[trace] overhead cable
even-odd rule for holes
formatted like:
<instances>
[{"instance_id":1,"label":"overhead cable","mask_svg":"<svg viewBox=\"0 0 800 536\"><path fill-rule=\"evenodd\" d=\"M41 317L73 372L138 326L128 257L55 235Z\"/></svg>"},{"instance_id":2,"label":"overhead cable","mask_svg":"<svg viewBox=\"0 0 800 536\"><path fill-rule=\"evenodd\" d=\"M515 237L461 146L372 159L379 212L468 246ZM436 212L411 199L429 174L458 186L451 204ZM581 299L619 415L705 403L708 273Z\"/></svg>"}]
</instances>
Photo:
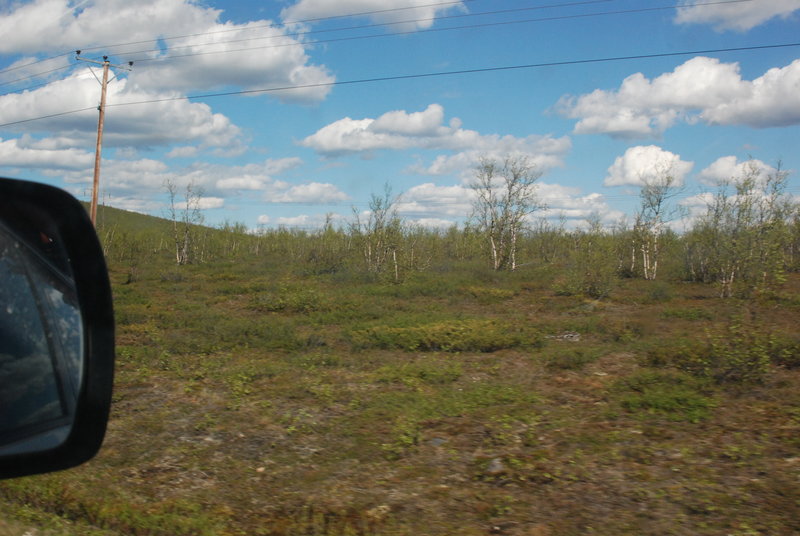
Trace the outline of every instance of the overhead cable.
<instances>
[{"instance_id":1,"label":"overhead cable","mask_svg":"<svg viewBox=\"0 0 800 536\"><path fill-rule=\"evenodd\" d=\"M800 42L694 50L583 59L555 61L505 66L501 66L467 69L375 77L358 79L256 89L161 98L108 104L107 107L131 106L183 100L196 100L229 96L248 95L324 87L329 87L381 82L473 74L552 67L650 59L696 55L713 54L800 47ZM0 124L0 128L59 116L73 114L96 109L90 107Z\"/></svg>"}]
</instances>

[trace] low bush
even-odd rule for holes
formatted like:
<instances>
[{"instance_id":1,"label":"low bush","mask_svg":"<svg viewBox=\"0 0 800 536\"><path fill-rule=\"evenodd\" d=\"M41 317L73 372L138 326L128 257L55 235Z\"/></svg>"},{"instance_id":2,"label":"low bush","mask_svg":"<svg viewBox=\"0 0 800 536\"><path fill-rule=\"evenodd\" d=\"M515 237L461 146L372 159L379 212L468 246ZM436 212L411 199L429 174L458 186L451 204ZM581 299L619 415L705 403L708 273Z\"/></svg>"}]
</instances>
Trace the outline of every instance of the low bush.
<instances>
[{"instance_id":1,"label":"low bush","mask_svg":"<svg viewBox=\"0 0 800 536\"><path fill-rule=\"evenodd\" d=\"M471 286L464 289L466 293L476 299L481 304L498 303L514 297L515 293L513 290L490 287Z\"/></svg>"},{"instance_id":2,"label":"low bush","mask_svg":"<svg viewBox=\"0 0 800 536\"><path fill-rule=\"evenodd\" d=\"M442 322L419 326L405 327L377 326L371 328L351 331L349 337L351 344L357 349L375 348L411 351L433 351L456 352L465 351L490 352L508 348L541 346L542 338L538 333L513 325L480 320L465 320L459 321Z\"/></svg>"},{"instance_id":3,"label":"low bush","mask_svg":"<svg viewBox=\"0 0 800 536\"><path fill-rule=\"evenodd\" d=\"M546 355L544 361L547 367L552 369L571 370L577 370L581 369L586 365L595 361L601 356L600 351L582 348L570 348L568 349L559 349Z\"/></svg>"},{"instance_id":4,"label":"low bush","mask_svg":"<svg viewBox=\"0 0 800 536\"><path fill-rule=\"evenodd\" d=\"M770 369L771 361L782 364L800 361L800 344L778 343L775 338L761 327L745 322L740 319L734 319L724 327L706 331L705 340L697 340L661 341L648 349L646 360L648 364L656 366L672 366L698 377L709 378L719 383L755 383L763 381Z\"/></svg>"},{"instance_id":5,"label":"low bush","mask_svg":"<svg viewBox=\"0 0 800 536\"><path fill-rule=\"evenodd\" d=\"M312 312L329 310L332 306L331 299L317 289L292 286L283 286L276 292L261 292L252 296L250 305L252 309L262 312L281 312L307 314Z\"/></svg>"},{"instance_id":6,"label":"low bush","mask_svg":"<svg viewBox=\"0 0 800 536\"><path fill-rule=\"evenodd\" d=\"M616 382L614 389L618 394L621 407L630 412L663 417L669 420L696 422L706 419L714 405L712 399L702 393L700 381L684 373L676 372L645 370Z\"/></svg>"},{"instance_id":7,"label":"low bush","mask_svg":"<svg viewBox=\"0 0 800 536\"><path fill-rule=\"evenodd\" d=\"M667 309L662 312L661 316L665 319L680 319L693 321L702 320L710 320L713 318L711 314L708 310L699 308L677 308L675 309Z\"/></svg>"}]
</instances>

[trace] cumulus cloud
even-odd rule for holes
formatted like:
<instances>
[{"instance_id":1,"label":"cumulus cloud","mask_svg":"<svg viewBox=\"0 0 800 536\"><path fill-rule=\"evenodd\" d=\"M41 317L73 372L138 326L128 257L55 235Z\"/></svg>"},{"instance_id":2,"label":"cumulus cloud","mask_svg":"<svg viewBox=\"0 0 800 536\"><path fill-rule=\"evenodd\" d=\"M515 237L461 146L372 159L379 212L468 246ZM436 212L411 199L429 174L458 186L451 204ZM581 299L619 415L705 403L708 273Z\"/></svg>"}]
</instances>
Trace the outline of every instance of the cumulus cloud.
<instances>
[{"instance_id":1,"label":"cumulus cloud","mask_svg":"<svg viewBox=\"0 0 800 536\"><path fill-rule=\"evenodd\" d=\"M0 137L0 162L4 167L27 168L44 168L52 170L69 170L82 169L94 164L94 154L75 148L60 148L50 147L45 143L39 143L35 140L28 138L4 140Z\"/></svg>"},{"instance_id":2,"label":"cumulus cloud","mask_svg":"<svg viewBox=\"0 0 800 536\"><path fill-rule=\"evenodd\" d=\"M602 194L596 193L582 194L580 189L556 184L544 183L538 183L537 194L545 208L534 216L553 220L562 218L571 223L570 227L575 227L580 222L595 214L600 214L604 223L609 225L617 221L624 216L622 212L611 208Z\"/></svg>"},{"instance_id":3,"label":"cumulus cloud","mask_svg":"<svg viewBox=\"0 0 800 536\"><path fill-rule=\"evenodd\" d=\"M424 183L411 188L403 194L397 204L398 213L407 219L428 226L439 227L452 225L470 214L476 193L467 185L440 186L432 183ZM544 208L535 212L530 218L532 223L541 217L551 220L564 218L574 227L578 221L582 221L593 214L602 214L604 223L611 224L624 217L623 213L610 207L604 197L598 193L582 194L580 189L538 181L536 193Z\"/></svg>"},{"instance_id":4,"label":"cumulus cloud","mask_svg":"<svg viewBox=\"0 0 800 536\"><path fill-rule=\"evenodd\" d=\"M412 166L411 171L422 174L435 175L460 175L464 181L468 181L472 178L475 166L482 157L502 161L508 154L525 156L528 160L538 171L545 172L553 168L563 166L563 159L570 150L572 145L569 137L554 138L550 136L531 135L523 138L518 138L511 136L486 135L479 138L471 149L467 149L452 155L439 155L427 166L422 165Z\"/></svg>"},{"instance_id":5,"label":"cumulus cloud","mask_svg":"<svg viewBox=\"0 0 800 536\"><path fill-rule=\"evenodd\" d=\"M398 212L404 216L419 219L425 217L429 219L434 215L442 219L441 216L457 218L462 217L469 213L474 196L474 192L469 188L463 185L445 186L438 186L432 183L424 183L411 188L402 195L397 205Z\"/></svg>"},{"instance_id":6,"label":"cumulus cloud","mask_svg":"<svg viewBox=\"0 0 800 536\"><path fill-rule=\"evenodd\" d=\"M275 202L298 203L327 203L345 201L349 199L349 196L330 183L321 183L313 182L311 183L287 187L285 183L280 184L281 188L276 192L271 192L266 196L266 200Z\"/></svg>"},{"instance_id":7,"label":"cumulus cloud","mask_svg":"<svg viewBox=\"0 0 800 536\"><path fill-rule=\"evenodd\" d=\"M225 201L223 198L215 197L205 197L201 196L190 203L184 200L175 202L175 209L181 211L198 209L199 210L205 210L223 208L225 205Z\"/></svg>"},{"instance_id":8,"label":"cumulus cloud","mask_svg":"<svg viewBox=\"0 0 800 536\"><path fill-rule=\"evenodd\" d=\"M144 196L153 191L160 191L167 179L175 181L176 174L169 169L163 162L151 159L125 160L104 159L101 171L101 188L107 193L117 196L126 196L136 192L140 193ZM93 165L89 164L83 169L59 173L65 182L73 184L91 183L93 179Z\"/></svg>"},{"instance_id":9,"label":"cumulus cloud","mask_svg":"<svg viewBox=\"0 0 800 536\"><path fill-rule=\"evenodd\" d=\"M199 148L195 146L178 146L180 147L175 147L171 150L165 155L168 158L187 158L196 156L199 152Z\"/></svg>"},{"instance_id":10,"label":"cumulus cloud","mask_svg":"<svg viewBox=\"0 0 800 536\"><path fill-rule=\"evenodd\" d=\"M191 0L143 0L135 2L124 0L88 0L76 8L67 0L36 0L25 4L12 3L0 11L0 53L45 54L119 42L122 34L126 42L135 44L114 46L112 59L123 61L138 60L129 78L145 92L182 92L234 87L247 90L278 87L315 86L273 93L277 98L290 101L315 102L325 98L334 78L324 66L311 64L301 38L289 35L285 28L268 20L257 20L238 24L220 19L222 11L201 5ZM52 70L68 59L61 57L35 67L38 72ZM23 61L18 61L14 73L25 71Z\"/></svg>"},{"instance_id":11,"label":"cumulus cloud","mask_svg":"<svg viewBox=\"0 0 800 536\"><path fill-rule=\"evenodd\" d=\"M0 31L4 37L0 45L0 53L63 51L77 48L87 44L87 36L91 36L92 44L118 43L123 34L126 42L138 42L150 40L159 35L183 35L214 24L221 11L201 7L185 0L145 0L134 2L123 0L87 1L78 6L68 0L35 0L28 3L5 3L0 20Z\"/></svg>"},{"instance_id":12,"label":"cumulus cloud","mask_svg":"<svg viewBox=\"0 0 800 536\"><path fill-rule=\"evenodd\" d=\"M700 172L698 176L701 182L708 185L715 186L744 177L751 172L755 172L765 177L776 172L776 169L760 160L754 159L739 162L736 156L725 156L718 159Z\"/></svg>"},{"instance_id":13,"label":"cumulus cloud","mask_svg":"<svg viewBox=\"0 0 800 536\"><path fill-rule=\"evenodd\" d=\"M181 142L193 141L207 147L235 147L241 143L241 131L224 115L212 112L208 105L183 99L170 100L133 106L119 105L132 102L155 101L177 97L176 93L156 93L143 91L124 78L112 80L108 87L104 146L115 147L151 146ZM9 126L4 128L29 133L34 129L55 134L62 145L91 146L96 135L97 123L97 101L99 97L99 85L88 69L82 69L65 78L31 91L0 96L0 123L10 123L38 116L54 115L35 122ZM70 110L85 110L79 114L56 115Z\"/></svg>"},{"instance_id":14,"label":"cumulus cloud","mask_svg":"<svg viewBox=\"0 0 800 536\"><path fill-rule=\"evenodd\" d=\"M795 60L788 66L781 68L773 68L752 82L744 81L740 82L740 90L730 101L720 100L702 110L700 118L711 124L729 125L734 124L746 125L759 128L796 125L800 123L800 60Z\"/></svg>"},{"instance_id":15,"label":"cumulus cloud","mask_svg":"<svg viewBox=\"0 0 800 536\"><path fill-rule=\"evenodd\" d=\"M390 3L392 9L388 9L385 0L301 0L294 5L284 9L281 14L282 18L288 22L306 21L311 22L315 19L326 17L338 17L360 13L366 13L370 20L375 23L391 25L390 31L412 31L431 27L436 17L450 10L464 10L463 2L435 4L427 0L396 0Z\"/></svg>"},{"instance_id":16,"label":"cumulus cloud","mask_svg":"<svg viewBox=\"0 0 800 536\"><path fill-rule=\"evenodd\" d=\"M629 148L623 156L617 157L612 165L608 168L606 177L604 181L604 186L643 186L647 180L659 177L662 173L668 173L674 177L676 186L682 185L686 176L693 167L693 163L681 160L680 156L653 145L647 146L637 146Z\"/></svg>"},{"instance_id":17,"label":"cumulus cloud","mask_svg":"<svg viewBox=\"0 0 800 536\"><path fill-rule=\"evenodd\" d=\"M366 154L378 150L394 150L421 149L450 151L456 154L440 155L429 165L418 164L409 169L413 172L434 175L461 173L472 168L480 156L500 158L508 154L521 154L527 156L541 171L562 165L564 156L571 150L571 140L567 137L555 138L551 136L532 135L522 138L494 134L484 135L476 131L462 128L461 121L454 117L446 125L443 106L433 103L420 112L409 112L401 110L390 111L375 119L370 118L354 119L347 117L325 126L299 143L304 146L312 148L323 156L332 157L356 153Z\"/></svg>"},{"instance_id":18,"label":"cumulus cloud","mask_svg":"<svg viewBox=\"0 0 800 536\"><path fill-rule=\"evenodd\" d=\"M158 91L175 90L183 92L237 87L246 90L283 88L278 91L269 91L268 94L284 101L317 102L327 97L335 78L324 66L312 65L302 42L287 35L284 29L269 26L270 21L253 21L243 25L217 24L203 30L210 35L187 37L170 41L170 49L155 54L146 61L139 61L130 76L132 81L144 88Z\"/></svg>"},{"instance_id":19,"label":"cumulus cloud","mask_svg":"<svg viewBox=\"0 0 800 536\"><path fill-rule=\"evenodd\" d=\"M127 160L104 159L102 168L101 189L108 197L110 205L133 210L146 209L151 213L154 206L163 207L163 202L156 201L164 196L167 182L174 185L180 199L188 185L201 194L201 209L223 208L228 200L242 197L252 199L256 196L269 202L286 203L335 203L349 200L349 196L332 184L317 182L306 182L298 184L276 179L272 174L295 167L303 162L295 157L239 166L226 166L217 164L197 163L181 168L169 167L165 162L149 159ZM65 169L51 172L69 184L74 185L89 185L93 178L93 156L82 169ZM81 187L74 186L73 191L80 192ZM0 142L0 157L3 148Z\"/></svg>"},{"instance_id":20,"label":"cumulus cloud","mask_svg":"<svg viewBox=\"0 0 800 536\"><path fill-rule=\"evenodd\" d=\"M217 180L215 184L216 188L223 190L262 190L266 188L266 182L267 178L263 176L243 175L245 176L235 176Z\"/></svg>"},{"instance_id":21,"label":"cumulus cloud","mask_svg":"<svg viewBox=\"0 0 800 536\"><path fill-rule=\"evenodd\" d=\"M722 3L709 3L704 0L688 0L684 6L678 8L675 20L677 24L711 24L718 30L728 30L747 31L776 17L788 18L794 15L796 11L800 10L800 0L771 0L767 2Z\"/></svg>"},{"instance_id":22,"label":"cumulus cloud","mask_svg":"<svg viewBox=\"0 0 800 536\"><path fill-rule=\"evenodd\" d=\"M693 122L700 121L715 125L746 125L758 128L794 125L800 123L800 93L796 90L800 79L800 59L782 68L774 68L752 81L742 80L738 63L724 63L714 58L694 57L670 72L650 80L639 72L626 78L617 90L597 90L578 97L568 95L561 98L555 108L561 115L578 120L574 129L577 134L607 134L613 137L630 139L656 137L679 121Z\"/></svg>"}]
</instances>

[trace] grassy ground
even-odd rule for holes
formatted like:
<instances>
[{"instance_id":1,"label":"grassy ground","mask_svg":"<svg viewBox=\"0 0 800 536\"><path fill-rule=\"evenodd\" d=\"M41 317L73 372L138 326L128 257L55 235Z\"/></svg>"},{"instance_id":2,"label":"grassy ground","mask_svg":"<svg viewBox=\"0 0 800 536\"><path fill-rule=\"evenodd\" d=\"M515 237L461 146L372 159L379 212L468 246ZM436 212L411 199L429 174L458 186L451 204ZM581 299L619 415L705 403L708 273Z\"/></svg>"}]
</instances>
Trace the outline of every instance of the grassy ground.
<instances>
[{"instance_id":1,"label":"grassy ground","mask_svg":"<svg viewBox=\"0 0 800 536\"><path fill-rule=\"evenodd\" d=\"M118 375L107 441L96 460L71 471L1 482L0 534L71 535L520 535L776 535L800 533L800 373L796 332L800 321L800 279L793 275L779 295L740 300L715 298L715 289L705 285L627 280L605 301L558 295L550 289L555 276L535 266L502 276L467 267L418 275L398 286L345 275L299 276L275 260L174 267L165 258L140 267L132 283L125 266L111 266L118 325Z\"/></svg>"}]
</instances>

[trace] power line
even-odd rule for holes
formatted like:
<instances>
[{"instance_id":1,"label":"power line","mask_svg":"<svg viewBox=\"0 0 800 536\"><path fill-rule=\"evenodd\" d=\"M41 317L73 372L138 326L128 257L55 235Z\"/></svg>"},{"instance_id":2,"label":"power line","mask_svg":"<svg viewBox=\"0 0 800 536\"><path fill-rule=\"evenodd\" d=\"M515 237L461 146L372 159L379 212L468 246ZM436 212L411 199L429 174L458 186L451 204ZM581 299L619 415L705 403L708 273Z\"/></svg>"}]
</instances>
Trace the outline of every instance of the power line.
<instances>
[{"instance_id":1,"label":"power line","mask_svg":"<svg viewBox=\"0 0 800 536\"><path fill-rule=\"evenodd\" d=\"M473 14L447 15L431 18L365 25L285 34L274 36L259 37L185 46L173 48L186 48L190 46L206 46L237 42L284 37L294 37L316 33L361 29L435 20L515 12L528 10L564 7L611 2L617 0L585 0L573 2L477 13ZM267 28L280 28L274 24L263 25L189 34L116 44L91 47L77 47L85 51L102 49L106 50L132 45L233 32L239 32ZM377 10L284 22L284 26L288 24L298 24L414 9L458 4L464 2L472 2L477 0L460 0L414 6ZM619 14L671 9L682 7L682 4L669 6L626 10L584 15L536 19L489 24L496 25L554 20L565 18ZM234 50L181 55L155 59L149 58L141 58L135 61L165 61L169 59L216 53L235 52L267 48L271 47L256 47ZM2 70L0 74L69 55L73 52L66 52L58 55ZM754 0L719 0L692 5L699 6L750 2ZM308 43L298 43L303 45L356 39L360 37L351 37L340 39L315 41ZM153 52L161 52L161 48L123 53L126 55ZM479 28L487 25L476 25L448 28L450 29L435 29L436 31L456 29ZM409 32L401 32L394 35L405 35L411 33L426 33L433 29L423 29ZM379 36L363 36L362 38L370 38ZM273 45L278 47L287 45Z\"/></svg>"},{"instance_id":2,"label":"power line","mask_svg":"<svg viewBox=\"0 0 800 536\"><path fill-rule=\"evenodd\" d=\"M482 12L453 15L445 15L420 19L415 19L382 23L376 23L361 25L287 33L266 36L252 37L222 41L177 46L166 49L166 51L182 49L270 39L291 38L303 37L314 34L367 29L382 27L460 18L466 18L502 14L517 13L527 11L612 2L617 0L585 0L574 2ZM277 47L314 44L332 42L338 39L326 40L295 42L288 44L273 45ZM159 52L165 51L160 48L126 52L122 55L128 55ZM411 31L395 32L394 35L404 35L416 33L425 33L428 29L418 29ZM754 0L722 0L721 3L740 2L748 2ZM161 58L147 58L136 61L157 61ZM448 28L453 29L480 27L480 25ZM550 20L548 17L544 19L534 19L520 22L528 22L540 20ZM193 36L200 36L214 34L219 32L210 32L206 34L196 34ZM256 28L278 28L271 25ZM391 37L391 34L380 34L380 36ZM361 37L351 37L344 40L357 39ZM174 57L187 57L192 55L171 56ZM369 35L360 38L378 37ZM240 31L238 30L225 30L225 32ZM249 30L254 28L244 28L240 30ZM670 9L675 6L671 6L663 9ZM257 48L272 48L270 46ZM252 49L237 49L237 51ZM200 55L205 53L196 53Z\"/></svg>"},{"instance_id":3,"label":"power line","mask_svg":"<svg viewBox=\"0 0 800 536\"><path fill-rule=\"evenodd\" d=\"M178 39L223 33L234 32L272 27L277 27L273 24L269 24L245 28L237 28L207 32L203 32L178 36L171 36L132 42L90 47L76 47L69 51L46 58L32 61L31 62L0 70L0 74L31 66L36 64L71 55L76 48L84 51L99 50L106 50L119 47L161 41L173 40ZM476 0L452 0L444 2L428 4L419 6L411 6L346 14L292 21L284 21L283 25L290 24L299 24L329 20L348 17L353 17L397 11L450 5L478 1ZM613 0L601 0L604 1L615 1Z\"/></svg>"},{"instance_id":4,"label":"power line","mask_svg":"<svg viewBox=\"0 0 800 536\"><path fill-rule=\"evenodd\" d=\"M235 28L174 36L170 36L153 39L123 43L91 47L83 47L84 51L103 49L104 50L120 47L161 41L165 41L235 32L246 31L268 28L280 28L275 23L254 26L245 28ZM284 21L282 25L295 24L302 24L351 17L355 17L413 9L418 9L428 7L434 7L452 5L469 2L473 2L478 0L456 0L443 2L421 5L360 12L299 20ZM614 0L596 0L599 1L616 1Z\"/></svg>"},{"instance_id":5,"label":"power line","mask_svg":"<svg viewBox=\"0 0 800 536\"><path fill-rule=\"evenodd\" d=\"M560 61L469 69L377 77L361 79L317 83L300 85L225 92L178 97L173 97L125 103L117 103L108 106L122 106L163 102L185 99L195 99L242 95L315 88L399 80L481 73L549 67L647 59L705 54L761 50L794 47L800 46L800 42L780 44L725 48L659 53Z\"/></svg>"},{"instance_id":6,"label":"power line","mask_svg":"<svg viewBox=\"0 0 800 536\"><path fill-rule=\"evenodd\" d=\"M434 33L524 24L596 17L622 15L671 10L681 7L681 3L673 5L578 14L543 17L518 20L482 23L440 28L429 28L395 32L391 34L376 34L325 39L311 41L284 43L232 49L171 55L153 58L135 58L136 63L149 62L160 62L183 58L207 55L251 51L302 45L302 46L368 39L394 37L404 35ZM407 21L366 25L343 28L248 38L211 43L173 47L167 51L185 48L220 45L232 43L303 36L314 33L359 29L427 21L434 19L419 19ZM557 4L533 8L522 8L511 10L439 17L439 19L486 15L514 11L523 11L545 7L557 7L610 1L614 0L595 0L588 2L575 2L568 4ZM694 5L703 6L749 2L755 0L718 0ZM135 54L162 52L160 48L125 53L125 57Z\"/></svg>"},{"instance_id":7,"label":"power line","mask_svg":"<svg viewBox=\"0 0 800 536\"><path fill-rule=\"evenodd\" d=\"M66 56L71 55L73 52L66 52L57 55L32 61L24 64L18 65L0 70L0 74L2 74L34 65Z\"/></svg>"},{"instance_id":8,"label":"power line","mask_svg":"<svg viewBox=\"0 0 800 536\"><path fill-rule=\"evenodd\" d=\"M60 67L41 72L31 75L6 82L0 83L0 86L4 86L14 84L14 83L38 77L55 72L67 69L73 66L68 64Z\"/></svg>"},{"instance_id":9,"label":"power line","mask_svg":"<svg viewBox=\"0 0 800 536\"><path fill-rule=\"evenodd\" d=\"M528 69L563 66L590 64L697 55L776 49L781 48L800 47L800 42L778 44L696 50L584 59L556 61L506 66L502 66L398 75L297 85L183 96L161 98L119 103L108 104L107 107L131 106L183 100L191 100L255 94L316 88L415 79ZM67 115L95 109L90 107L0 124L0 128L49 118Z\"/></svg>"},{"instance_id":10,"label":"power line","mask_svg":"<svg viewBox=\"0 0 800 536\"><path fill-rule=\"evenodd\" d=\"M40 120L63 116L69 115L73 114L97 109L96 105L91 107L89 107L56 113L41 116L34 118L21 120L0 124L0 127L12 126L15 125Z\"/></svg>"}]
</instances>

